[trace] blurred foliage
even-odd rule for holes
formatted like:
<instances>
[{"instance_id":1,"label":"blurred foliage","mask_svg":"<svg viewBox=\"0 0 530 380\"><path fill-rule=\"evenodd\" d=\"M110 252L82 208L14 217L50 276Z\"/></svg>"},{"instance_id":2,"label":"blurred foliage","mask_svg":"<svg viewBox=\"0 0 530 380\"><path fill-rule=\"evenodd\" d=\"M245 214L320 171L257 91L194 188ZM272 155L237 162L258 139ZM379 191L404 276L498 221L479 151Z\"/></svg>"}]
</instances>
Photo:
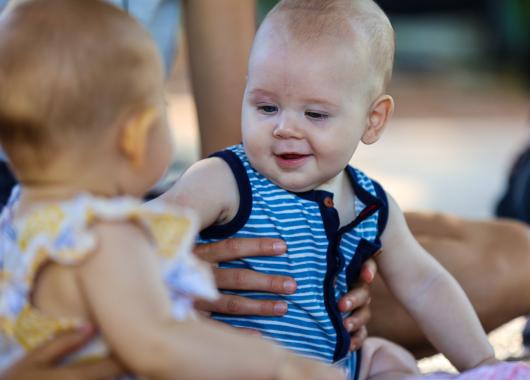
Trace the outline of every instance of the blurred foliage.
<instances>
[{"instance_id":1,"label":"blurred foliage","mask_svg":"<svg viewBox=\"0 0 530 380\"><path fill-rule=\"evenodd\" d=\"M260 23L269 11L278 1L279 0L258 0L257 3L257 19L258 23Z\"/></svg>"}]
</instances>

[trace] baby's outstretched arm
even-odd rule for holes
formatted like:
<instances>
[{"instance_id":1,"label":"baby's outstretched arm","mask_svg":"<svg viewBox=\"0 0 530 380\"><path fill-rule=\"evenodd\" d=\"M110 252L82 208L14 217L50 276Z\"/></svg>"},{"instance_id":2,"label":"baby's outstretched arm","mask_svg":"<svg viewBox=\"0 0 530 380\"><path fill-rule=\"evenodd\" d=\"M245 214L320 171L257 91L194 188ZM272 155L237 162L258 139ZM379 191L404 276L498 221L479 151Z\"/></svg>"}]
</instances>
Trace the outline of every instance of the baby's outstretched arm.
<instances>
[{"instance_id":1,"label":"baby's outstretched arm","mask_svg":"<svg viewBox=\"0 0 530 380\"><path fill-rule=\"evenodd\" d=\"M201 230L215 224L224 224L234 218L239 208L239 192L237 184L233 174L227 163L220 158L214 157L201 160L193 164L190 168L186 170L173 186L159 198L169 203L176 204L190 208L199 216L199 226Z\"/></svg>"},{"instance_id":2,"label":"baby's outstretched arm","mask_svg":"<svg viewBox=\"0 0 530 380\"><path fill-rule=\"evenodd\" d=\"M430 255L416 241L409 230L401 211L393 199L389 195L389 216L388 223L382 238L384 252L376 258L381 275L398 300L403 304L435 347L441 352L460 370L472 368L483 363L495 362L493 350L476 314L463 290L452 276Z\"/></svg>"},{"instance_id":3,"label":"baby's outstretched arm","mask_svg":"<svg viewBox=\"0 0 530 380\"><path fill-rule=\"evenodd\" d=\"M270 343L203 320L176 321L172 316L170 299L160 275L159 262L151 242L142 229L131 223L106 223L97 224L94 228L99 244L98 249L75 270L89 313L113 352L132 372L147 378L173 379L178 375L179 379L229 380L272 379L341 379L338 372L321 364L291 355Z\"/></svg>"}]
</instances>

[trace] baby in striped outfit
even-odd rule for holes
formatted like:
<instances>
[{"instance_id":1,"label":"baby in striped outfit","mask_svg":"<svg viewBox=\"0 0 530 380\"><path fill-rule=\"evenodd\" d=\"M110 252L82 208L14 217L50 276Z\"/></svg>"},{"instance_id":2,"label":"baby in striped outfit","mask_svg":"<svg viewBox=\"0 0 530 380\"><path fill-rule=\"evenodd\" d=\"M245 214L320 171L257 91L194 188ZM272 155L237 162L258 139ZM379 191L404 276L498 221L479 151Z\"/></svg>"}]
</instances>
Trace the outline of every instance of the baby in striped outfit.
<instances>
[{"instance_id":1,"label":"baby in striped outfit","mask_svg":"<svg viewBox=\"0 0 530 380\"><path fill-rule=\"evenodd\" d=\"M345 366L354 378L380 378L398 379L418 373L413 358L400 347L376 338L368 338L361 352L350 352L350 337L337 304L358 276L362 262L374 256L385 282L425 332L435 347L445 354L458 369L470 369L482 364L495 362L493 351L470 303L459 285L414 239L396 202L377 182L349 164L359 142L370 145L379 139L393 111L394 101L385 91L391 76L394 51L394 32L386 14L371 0L282 0L267 16L257 32L249 58L248 79L242 107L242 144L231 147L193 165L166 196L193 208L198 213L202 230L201 241L208 242L235 237L270 237L283 239L289 248L283 256L247 258L223 264L226 268L247 268L269 274L292 276L298 281L296 293L277 297L288 303L288 312L282 317L213 315L217 319L238 327L258 330L263 335L302 355ZM231 293L256 299L271 298L270 294L240 291Z\"/></svg>"}]
</instances>

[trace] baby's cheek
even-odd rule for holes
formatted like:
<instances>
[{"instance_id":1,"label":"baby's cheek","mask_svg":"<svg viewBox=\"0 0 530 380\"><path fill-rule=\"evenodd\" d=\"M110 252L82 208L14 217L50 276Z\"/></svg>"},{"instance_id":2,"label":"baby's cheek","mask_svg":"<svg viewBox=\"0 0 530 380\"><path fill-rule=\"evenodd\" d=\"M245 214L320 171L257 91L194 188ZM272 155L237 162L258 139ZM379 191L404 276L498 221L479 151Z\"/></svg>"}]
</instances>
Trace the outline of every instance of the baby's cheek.
<instances>
[{"instance_id":1,"label":"baby's cheek","mask_svg":"<svg viewBox=\"0 0 530 380\"><path fill-rule=\"evenodd\" d=\"M245 150L250 159L253 161L261 160L266 152L269 148L266 139L262 138L254 134L249 134L245 140L244 143Z\"/></svg>"}]
</instances>

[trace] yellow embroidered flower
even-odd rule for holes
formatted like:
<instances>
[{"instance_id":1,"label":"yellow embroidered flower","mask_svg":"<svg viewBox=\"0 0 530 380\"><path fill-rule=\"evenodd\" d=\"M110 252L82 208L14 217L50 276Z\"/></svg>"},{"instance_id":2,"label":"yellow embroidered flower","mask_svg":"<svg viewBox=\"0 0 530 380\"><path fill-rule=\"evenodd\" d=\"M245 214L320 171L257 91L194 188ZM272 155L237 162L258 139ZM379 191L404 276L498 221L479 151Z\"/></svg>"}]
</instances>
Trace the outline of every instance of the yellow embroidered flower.
<instances>
[{"instance_id":1,"label":"yellow embroidered flower","mask_svg":"<svg viewBox=\"0 0 530 380\"><path fill-rule=\"evenodd\" d=\"M96 214L95 213L92 209L88 208L86 211L85 215L86 225L90 225L95 222L96 218Z\"/></svg>"},{"instance_id":2,"label":"yellow embroidered flower","mask_svg":"<svg viewBox=\"0 0 530 380\"><path fill-rule=\"evenodd\" d=\"M44 233L50 236L56 236L60 230L61 225L65 217L64 212L58 205L51 205L33 213L30 218L26 222L19 236L19 247L21 252L24 252L27 248L29 243L36 235Z\"/></svg>"},{"instance_id":3,"label":"yellow embroidered flower","mask_svg":"<svg viewBox=\"0 0 530 380\"><path fill-rule=\"evenodd\" d=\"M14 332L14 325L11 320L5 317L0 317L0 333L4 334L6 336L13 336Z\"/></svg>"},{"instance_id":4,"label":"yellow embroidered flower","mask_svg":"<svg viewBox=\"0 0 530 380\"><path fill-rule=\"evenodd\" d=\"M167 258L172 256L178 249L182 243L183 239L189 234L191 226L190 220L184 217L179 217L169 214L160 214L158 215L149 215L146 221L149 225L150 229L163 257Z\"/></svg>"},{"instance_id":5,"label":"yellow embroidered flower","mask_svg":"<svg viewBox=\"0 0 530 380\"><path fill-rule=\"evenodd\" d=\"M28 305L27 304L18 316L14 324L14 335L19 344L27 350L33 349L59 333L73 329L77 327L79 323L73 320L61 319L45 315Z\"/></svg>"}]
</instances>

